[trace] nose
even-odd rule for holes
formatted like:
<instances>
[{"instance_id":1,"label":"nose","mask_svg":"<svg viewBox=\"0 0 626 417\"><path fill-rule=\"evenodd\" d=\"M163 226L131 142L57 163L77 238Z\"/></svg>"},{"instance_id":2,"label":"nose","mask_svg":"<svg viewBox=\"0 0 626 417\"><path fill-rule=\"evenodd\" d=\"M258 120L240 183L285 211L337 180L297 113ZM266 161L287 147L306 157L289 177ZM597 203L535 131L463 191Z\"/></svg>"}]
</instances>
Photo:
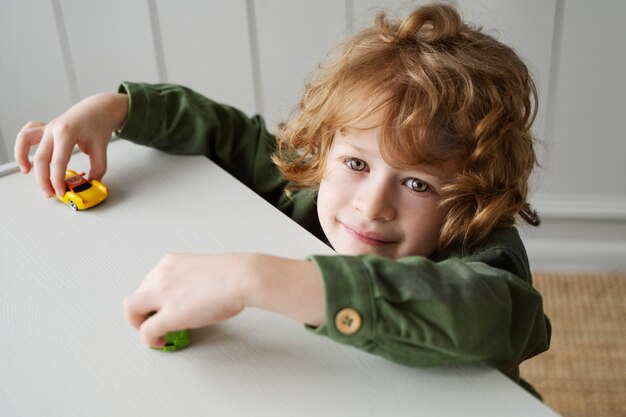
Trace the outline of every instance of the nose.
<instances>
[{"instance_id":1,"label":"nose","mask_svg":"<svg viewBox=\"0 0 626 417\"><path fill-rule=\"evenodd\" d=\"M360 184L354 195L353 202L353 207L363 215L368 220L390 221L395 217L396 213L394 203L393 190L392 185L385 181L379 180L371 180Z\"/></svg>"}]
</instances>

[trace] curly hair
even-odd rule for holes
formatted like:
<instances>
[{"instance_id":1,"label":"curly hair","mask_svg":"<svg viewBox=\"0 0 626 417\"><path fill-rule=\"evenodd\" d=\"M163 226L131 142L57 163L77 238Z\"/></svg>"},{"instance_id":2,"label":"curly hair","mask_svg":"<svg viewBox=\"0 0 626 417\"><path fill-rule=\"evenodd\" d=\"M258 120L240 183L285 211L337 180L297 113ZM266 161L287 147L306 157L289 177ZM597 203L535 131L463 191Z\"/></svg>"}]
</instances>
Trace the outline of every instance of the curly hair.
<instances>
[{"instance_id":1,"label":"curly hair","mask_svg":"<svg viewBox=\"0 0 626 417\"><path fill-rule=\"evenodd\" d=\"M532 225L539 225L539 218L527 201L529 176L537 162L534 146L537 140L531 132L537 106L537 90L527 67L513 50L477 28L463 22L455 9L446 5L430 5L417 8L402 21L389 19L383 12L378 15L374 25L356 34L323 62L306 85L303 96L288 121L280 123L274 161L293 189L318 187L323 178L325 160L336 130L379 128L379 148L384 159L394 167L407 168L420 164L433 165L453 161L458 168L454 177L444 185L441 205L448 211L437 245L441 250L458 244L468 249L483 240L494 228L513 226L516 214Z\"/></svg>"}]
</instances>

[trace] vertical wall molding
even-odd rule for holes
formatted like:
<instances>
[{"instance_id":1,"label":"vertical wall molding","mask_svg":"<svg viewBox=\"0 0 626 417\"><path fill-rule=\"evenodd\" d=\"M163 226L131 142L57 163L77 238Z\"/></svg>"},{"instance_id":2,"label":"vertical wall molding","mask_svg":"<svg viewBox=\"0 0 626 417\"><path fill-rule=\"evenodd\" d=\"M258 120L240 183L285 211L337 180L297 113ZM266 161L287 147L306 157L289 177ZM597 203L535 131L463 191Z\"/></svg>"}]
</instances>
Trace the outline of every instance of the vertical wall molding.
<instances>
[{"instance_id":1,"label":"vertical wall molding","mask_svg":"<svg viewBox=\"0 0 626 417\"><path fill-rule=\"evenodd\" d=\"M1 127L0 128L0 163L2 163L2 161L9 161L12 159L9 155L13 154L9 150L8 146L8 142L4 140L3 133Z\"/></svg>"},{"instance_id":2,"label":"vertical wall molding","mask_svg":"<svg viewBox=\"0 0 626 417\"><path fill-rule=\"evenodd\" d=\"M345 5L346 27L346 36L351 36L355 32L356 28L356 18L355 11L354 0L345 0Z\"/></svg>"},{"instance_id":3,"label":"vertical wall molding","mask_svg":"<svg viewBox=\"0 0 626 417\"><path fill-rule=\"evenodd\" d=\"M60 0L51 0L60 47L64 64L70 97L73 103L77 102L81 99L77 79L68 38L67 29L65 23Z\"/></svg>"},{"instance_id":4,"label":"vertical wall molding","mask_svg":"<svg viewBox=\"0 0 626 417\"><path fill-rule=\"evenodd\" d=\"M256 111L258 114L265 115L265 103L263 95L262 80L260 56L259 38L258 35L257 19L254 0L246 0L246 6L250 52L252 76L254 92L254 96Z\"/></svg>"},{"instance_id":5,"label":"vertical wall molding","mask_svg":"<svg viewBox=\"0 0 626 417\"><path fill-rule=\"evenodd\" d=\"M558 89L558 77L560 68L563 28L563 24L564 0L556 0L555 8L552 43L552 49L549 72L549 84L547 96L545 120L545 132L546 138L551 144L555 140L554 136L555 126L554 118L557 101L556 97Z\"/></svg>"},{"instance_id":6,"label":"vertical wall molding","mask_svg":"<svg viewBox=\"0 0 626 417\"><path fill-rule=\"evenodd\" d=\"M156 63L157 74L159 81L163 83L168 81L167 71L165 58L163 44L158 11L155 0L148 0L147 3L150 21L150 25L152 33L153 44Z\"/></svg>"}]
</instances>

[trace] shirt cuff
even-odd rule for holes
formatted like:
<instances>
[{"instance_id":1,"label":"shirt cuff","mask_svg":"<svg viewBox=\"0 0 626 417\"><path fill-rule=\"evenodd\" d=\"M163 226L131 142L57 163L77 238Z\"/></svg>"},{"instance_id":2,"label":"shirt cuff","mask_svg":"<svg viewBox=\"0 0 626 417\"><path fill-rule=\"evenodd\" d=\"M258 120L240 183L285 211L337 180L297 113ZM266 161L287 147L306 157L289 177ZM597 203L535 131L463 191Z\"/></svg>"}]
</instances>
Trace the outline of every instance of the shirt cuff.
<instances>
[{"instance_id":1,"label":"shirt cuff","mask_svg":"<svg viewBox=\"0 0 626 417\"><path fill-rule=\"evenodd\" d=\"M324 283L326 305L325 322L320 326L316 328L309 327L310 330L318 334L327 336L336 341L366 349L374 339L374 327L376 311L373 298L370 273L358 257L334 255L336 256L314 256L310 258L320 272Z\"/></svg>"},{"instance_id":2,"label":"shirt cuff","mask_svg":"<svg viewBox=\"0 0 626 417\"><path fill-rule=\"evenodd\" d=\"M128 116L126 122L122 128L114 132L119 137L131 140L135 143L143 145L149 145L151 140L156 135L158 128L158 123L154 122L160 119L160 115L162 107L162 101L160 96L149 88L149 85L125 81L120 84L118 91L120 93L127 94L129 102Z\"/></svg>"}]
</instances>

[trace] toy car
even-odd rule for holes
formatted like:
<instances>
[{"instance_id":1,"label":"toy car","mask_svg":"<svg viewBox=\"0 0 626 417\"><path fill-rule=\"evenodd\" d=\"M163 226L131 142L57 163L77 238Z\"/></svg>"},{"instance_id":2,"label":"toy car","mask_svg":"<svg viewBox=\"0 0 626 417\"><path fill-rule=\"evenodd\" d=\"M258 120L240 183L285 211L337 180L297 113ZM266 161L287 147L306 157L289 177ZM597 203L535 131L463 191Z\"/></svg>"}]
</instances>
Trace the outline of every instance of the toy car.
<instances>
[{"instance_id":1,"label":"toy car","mask_svg":"<svg viewBox=\"0 0 626 417\"><path fill-rule=\"evenodd\" d=\"M190 345L190 335L188 330L178 330L166 333L165 337L165 343L163 347L151 347L152 349L170 352L185 348ZM157 312L149 312L148 317L153 316Z\"/></svg>"},{"instance_id":2,"label":"toy car","mask_svg":"<svg viewBox=\"0 0 626 417\"><path fill-rule=\"evenodd\" d=\"M165 338L165 345L162 347L152 347L152 349L170 352L185 348L190 345L190 338L188 330L180 330L166 333Z\"/></svg>"},{"instance_id":3,"label":"toy car","mask_svg":"<svg viewBox=\"0 0 626 417\"><path fill-rule=\"evenodd\" d=\"M108 194L108 188L98 180L87 181L84 177L85 173L78 173L72 170L67 170L65 177L66 191L63 197L56 197L62 202L69 205L73 211L82 210L95 206L105 200Z\"/></svg>"}]
</instances>

